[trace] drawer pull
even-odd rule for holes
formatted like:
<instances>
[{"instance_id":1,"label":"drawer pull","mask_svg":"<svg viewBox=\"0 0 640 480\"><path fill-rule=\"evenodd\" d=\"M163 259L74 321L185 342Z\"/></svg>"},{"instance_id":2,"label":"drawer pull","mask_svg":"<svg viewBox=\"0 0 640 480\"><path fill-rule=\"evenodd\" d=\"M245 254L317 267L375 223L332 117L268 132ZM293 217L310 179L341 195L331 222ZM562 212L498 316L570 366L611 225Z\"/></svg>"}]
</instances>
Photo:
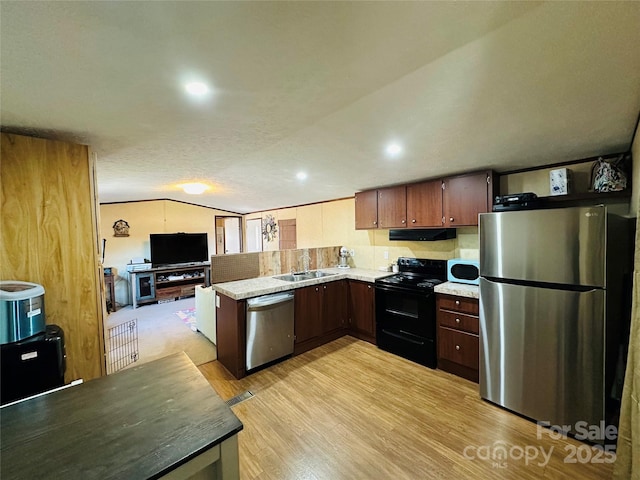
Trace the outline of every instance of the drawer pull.
<instances>
[{"instance_id":1,"label":"drawer pull","mask_svg":"<svg viewBox=\"0 0 640 480\"><path fill-rule=\"evenodd\" d=\"M458 352L460 350L460 346L458 345L456 345L455 348Z\"/></svg>"},{"instance_id":2,"label":"drawer pull","mask_svg":"<svg viewBox=\"0 0 640 480\"><path fill-rule=\"evenodd\" d=\"M412 219L412 223L416 223L416 219Z\"/></svg>"},{"instance_id":3,"label":"drawer pull","mask_svg":"<svg viewBox=\"0 0 640 480\"><path fill-rule=\"evenodd\" d=\"M460 305L460 301L458 300L455 301L456 306L459 306Z\"/></svg>"},{"instance_id":4,"label":"drawer pull","mask_svg":"<svg viewBox=\"0 0 640 480\"><path fill-rule=\"evenodd\" d=\"M455 321L458 325L460 323L460 319L458 318L456 318Z\"/></svg>"}]
</instances>

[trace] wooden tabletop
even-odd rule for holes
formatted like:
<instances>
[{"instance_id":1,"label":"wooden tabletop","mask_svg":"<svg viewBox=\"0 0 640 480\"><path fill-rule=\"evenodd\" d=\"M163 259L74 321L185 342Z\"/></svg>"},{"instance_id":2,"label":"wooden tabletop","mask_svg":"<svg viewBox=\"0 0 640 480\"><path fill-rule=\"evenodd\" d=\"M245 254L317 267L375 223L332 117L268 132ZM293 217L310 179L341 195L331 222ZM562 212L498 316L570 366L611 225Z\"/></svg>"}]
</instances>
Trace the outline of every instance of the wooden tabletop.
<instances>
[{"instance_id":1,"label":"wooden tabletop","mask_svg":"<svg viewBox=\"0 0 640 480\"><path fill-rule=\"evenodd\" d=\"M216 393L185 353L179 353L79 385L3 408L0 412L0 477L4 480L14 479L61 478L104 479L156 479L242 430L243 425Z\"/></svg>"}]
</instances>

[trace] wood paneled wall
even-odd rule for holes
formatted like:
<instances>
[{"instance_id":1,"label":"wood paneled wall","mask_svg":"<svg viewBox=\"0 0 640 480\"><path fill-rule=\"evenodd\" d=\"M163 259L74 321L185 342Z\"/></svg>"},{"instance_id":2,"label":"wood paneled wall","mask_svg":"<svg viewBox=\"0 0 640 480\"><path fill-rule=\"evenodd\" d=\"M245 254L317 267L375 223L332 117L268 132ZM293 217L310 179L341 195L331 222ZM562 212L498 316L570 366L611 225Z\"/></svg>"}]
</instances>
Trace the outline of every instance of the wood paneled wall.
<instances>
[{"instance_id":1,"label":"wood paneled wall","mask_svg":"<svg viewBox=\"0 0 640 480\"><path fill-rule=\"evenodd\" d=\"M28 281L44 285L46 324L57 324L64 330L67 356L66 382L82 377L85 381L104 375L104 345L100 269L97 238L96 207L93 164L86 146L3 133L1 137L0 182L1 213L0 234L0 279Z\"/></svg>"}]
</instances>

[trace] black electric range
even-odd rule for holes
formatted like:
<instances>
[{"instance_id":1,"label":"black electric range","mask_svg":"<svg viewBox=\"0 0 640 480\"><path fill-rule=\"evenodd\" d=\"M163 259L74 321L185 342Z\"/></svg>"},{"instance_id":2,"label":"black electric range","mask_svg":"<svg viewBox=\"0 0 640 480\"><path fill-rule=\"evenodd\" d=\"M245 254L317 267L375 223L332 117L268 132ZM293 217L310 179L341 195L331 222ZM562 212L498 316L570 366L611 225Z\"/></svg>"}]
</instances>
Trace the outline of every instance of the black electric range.
<instances>
[{"instance_id":1,"label":"black electric range","mask_svg":"<svg viewBox=\"0 0 640 480\"><path fill-rule=\"evenodd\" d=\"M434 287L438 284L446 281L446 261L400 257L398 261L399 270L398 274L376 280L376 339L377 347L434 369L437 365L436 334L436 311Z\"/></svg>"}]
</instances>

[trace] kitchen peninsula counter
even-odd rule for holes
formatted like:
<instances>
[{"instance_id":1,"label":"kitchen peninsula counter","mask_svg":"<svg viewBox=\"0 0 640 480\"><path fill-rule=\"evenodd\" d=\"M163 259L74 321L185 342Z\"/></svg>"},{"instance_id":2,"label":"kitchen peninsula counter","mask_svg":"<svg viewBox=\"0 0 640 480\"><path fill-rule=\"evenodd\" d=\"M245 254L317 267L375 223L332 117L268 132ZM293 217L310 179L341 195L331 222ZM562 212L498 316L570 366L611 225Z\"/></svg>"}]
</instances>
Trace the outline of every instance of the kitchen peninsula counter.
<instances>
[{"instance_id":1,"label":"kitchen peninsula counter","mask_svg":"<svg viewBox=\"0 0 640 480\"><path fill-rule=\"evenodd\" d=\"M327 273L333 273L333 275L292 282L278 279L268 276L215 284L211 286L217 292L234 300L242 300L247 298L286 291L333 281L346 279L374 283L376 279L394 274L392 272L354 268L347 269L333 268L318 269Z\"/></svg>"},{"instance_id":2,"label":"kitchen peninsula counter","mask_svg":"<svg viewBox=\"0 0 640 480\"><path fill-rule=\"evenodd\" d=\"M171 479L187 478L206 472L214 478L238 479L237 434L244 426L184 353L179 353L79 385L20 402L3 408L1 412L1 456L0 475L3 480L76 478L89 479L157 479L169 475Z\"/></svg>"}]
</instances>

